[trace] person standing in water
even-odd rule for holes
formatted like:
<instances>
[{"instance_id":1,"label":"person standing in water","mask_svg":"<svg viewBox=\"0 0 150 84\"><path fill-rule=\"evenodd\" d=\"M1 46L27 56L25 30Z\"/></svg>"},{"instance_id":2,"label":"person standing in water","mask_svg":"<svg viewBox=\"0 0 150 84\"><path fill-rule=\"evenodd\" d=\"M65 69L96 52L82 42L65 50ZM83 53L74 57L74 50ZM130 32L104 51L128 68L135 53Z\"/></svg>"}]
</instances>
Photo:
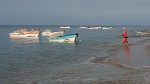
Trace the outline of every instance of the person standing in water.
<instances>
[{"instance_id":1,"label":"person standing in water","mask_svg":"<svg viewBox=\"0 0 150 84\"><path fill-rule=\"evenodd\" d=\"M128 37L126 28L124 28L124 30L122 34L122 46L124 46L125 42L127 47L128 45Z\"/></svg>"}]
</instances>

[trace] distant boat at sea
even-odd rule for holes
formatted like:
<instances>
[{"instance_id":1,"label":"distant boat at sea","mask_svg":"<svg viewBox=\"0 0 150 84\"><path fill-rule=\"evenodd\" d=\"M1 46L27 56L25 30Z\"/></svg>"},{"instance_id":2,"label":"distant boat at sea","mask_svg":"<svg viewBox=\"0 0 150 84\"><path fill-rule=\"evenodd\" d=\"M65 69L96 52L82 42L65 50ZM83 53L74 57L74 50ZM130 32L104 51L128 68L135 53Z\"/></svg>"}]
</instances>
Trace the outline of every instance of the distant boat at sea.
<instances>
[{"instance_id":1,"label":"distant boat at sea","mask_svg":"<svg viewBox=\"0 0 150 84\"><path fill-rule=\"evenodd\" d=\"M102 27L103 30L111 29L115 29L115 27Z\"/></svg>"},{"instance_id":2,"label":"distant boat at sea","mask_svg":"<svg viewBox=\"0 0 150 84\"><path fill-rule=\"evenodd\" d=\"M78 28L88 28L85 26L81 26Z\"/></svg>"},{"instance_id":3,"label":"distant boat at sea","mask_svg":"<svg viewBox=\"0 0 150 84\"><path fill-rule=\"evenodd\" d=\"M69 34L61 36L55 37L48 37L49 42L64 42L75 43L78 36L77 32L76 34Z\"/></svg>"},{"instance_id":4,"label":"distant boat at sea","mask_svg":"<svg viewBox=\"0 0 150 84\"><path fill-rule=\"evenodd\" d=\"M96 26L88 26L87 29L100 29L102 27Z\"/></svg>"},{"instance_id":5,"label":"distant boat at sea","mask_svg":"<svg viewBox=\"0 0 150 84\"><path fill-rule=\"evenodd\" d=\"M62 26L59 28L70 28L70 26Z\"/></svg>"},{"instance_id":6,"label":"distant boat at sea","mask_svg":"<svg viewBox=\"0 0 150 84\"><path fill-rule=\"evenodd\" d=\"M39 30L32 30L34 29L30 30L24 29L20 29L13 32L14 33L9 33L9 36L12 37L38 37L40 32Z\"/></svg>"},{"instance_id":7,"label":"distant boat at sea","mask_svg":"<svg viewBox=\"0 0 150 84\"><path fill-rule=\"evenodd\" d=\"M45 36L52 36L53 37L65 35L64 34L65 31L64 30L56 31L48 30L44 30L46 31L42 32L42 35Z\"/></svg>"},{"instance_id":8,"label":"distant boat at sea","mask_svg":"<svg viewBox=\"0 0 150 84\"><path fill-rule=\"evenodd\" d=\"M148 35L150 33L138 31L135 31L135 35L137 36L141 36Z\"/></svg>"}]
</instances>

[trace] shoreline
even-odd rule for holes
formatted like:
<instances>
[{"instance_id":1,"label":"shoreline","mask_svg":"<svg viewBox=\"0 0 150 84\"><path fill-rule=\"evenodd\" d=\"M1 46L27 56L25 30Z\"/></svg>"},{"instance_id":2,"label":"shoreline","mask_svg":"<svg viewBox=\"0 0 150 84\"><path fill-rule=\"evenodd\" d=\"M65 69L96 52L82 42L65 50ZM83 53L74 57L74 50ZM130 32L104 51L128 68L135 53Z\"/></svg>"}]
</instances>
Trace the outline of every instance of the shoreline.
<instances>
[{"instance_id":1,"label":"shoreline","mask_svg":"<svg viewBox=\"0 0 150 84\"><path fill-rule=\"evenodd\" d=\"M146 40L141 41L131 44L130 44L127 46L116 46L109 50L108 52L110 52L109 56L108 57L108 61L111 62L119 63L124 64L127 66L131 66L138 67L149 66L150 68L150 61L149 63L150 55L150 51L149 53L150 45L150 39L144 39Z\"/></svg>"},{"instance_id":2,"label":"shoreline","mask_svg":"<svg viewBox=\"0 0 150 84\"><path fill-rule=\"evenodd\" d=\"M150 45L150 39L146 39L142 41L141 41L131 44L130 43L128 47L124 47L116 45L117 46L111 47L113 48L109 50L106 52L110 54L109 55L105 57L100 57L92 58L92 60L90 60L90 63L93 63L99 67L99 72L101 76L101 77L105 77L104 78L100 78L96 80L93 80L92 83L96 83L97 84L101 83L103 84L107 83L124 84L149 84L150 82L150 74L149 76L150 68L150 60L149 62L150 56L150 51L149 53ZM109 77L105 78L106 75Z\"/></svg>"},{"instance_id":3,"label":"shoreline","mask_svg":"<svg viewBox=\"0 0 150 84\"><path fill-rule=\"evenodd\" d=\"M111 65L116 68L116 71L112 72L113 73L117 72L118 73L113 75L113 76L117 76L118 74L123 75L118 78L120 79L114 78L110 80L99 80L95 82L102 83L110 83L132 84L149 84L150 82L150 74L149 76L150 68L150 60L149 62L150 56L150 39L146 39L142 41L140 41L132 44L128 44L130 45L126 47L127 46L121 47L123 46L116 46L109 50L108 49L109 55L109 56L102 61L100 62L106 64ZM119 69L121 70L118 70Z\"/></svg>"}]
</instances>

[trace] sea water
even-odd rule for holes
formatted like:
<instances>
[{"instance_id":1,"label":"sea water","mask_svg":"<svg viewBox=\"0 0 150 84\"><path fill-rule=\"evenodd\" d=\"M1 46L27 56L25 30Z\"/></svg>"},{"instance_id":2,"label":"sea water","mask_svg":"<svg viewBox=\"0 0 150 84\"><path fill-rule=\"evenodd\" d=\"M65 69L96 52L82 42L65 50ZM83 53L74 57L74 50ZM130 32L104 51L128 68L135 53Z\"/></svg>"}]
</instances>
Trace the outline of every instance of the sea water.
<instances>
[{"instance_id":1,"label":"sea water","mask_svg":"<svg viewBox=\"0 0 150 84\"><path fill-rule=\"evenodd\" d=\"M110 62L106 62L113 57L113 48L119 47L121 44L121 36L124 27L126 28L128 33L129 39L129 44L133 44L139 41L150 38L146 37L136 38L134 31L149 30L150 26L143 25L145 26L136 25L128 26L130 25L117 26L116 24L115 29L108 30L96 29L80 29L79 26L73 26L69 29L60 29L58 25L54 26L48 25L50 26L22 25L17 26L13 25L5 25L0 27L0 84L73 84L101 84L120 83L124 84L129 83L141 84L150 83L150 76L147 74L149 71L142 72L138 74L135 73L130 70L124 68L122 63L118 63L116 65ZM48 38L41 35L37 38L30 39L20 38L18 39L9 37L9 33L21 28L34 29L38 29L42 32L47 29L50 29L54 31L65 30L65 34L78 33L79 35L76 43L60 43L48 42ZM103 26L109 26L108 24ZM118 64L119 66L115 66Z\"/></svg>"}]
</instances>

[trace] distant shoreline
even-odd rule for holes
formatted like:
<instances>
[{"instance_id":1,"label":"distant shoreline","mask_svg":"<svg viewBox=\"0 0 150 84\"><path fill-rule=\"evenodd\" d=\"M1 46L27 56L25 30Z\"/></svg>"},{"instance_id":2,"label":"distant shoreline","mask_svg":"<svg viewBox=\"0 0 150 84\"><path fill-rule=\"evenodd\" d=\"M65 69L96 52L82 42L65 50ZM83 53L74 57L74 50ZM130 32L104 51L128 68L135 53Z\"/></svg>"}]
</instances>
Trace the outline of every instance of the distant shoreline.
<instances>
[{"instance_id":1,"label":"distant shoreline","mask_svg":"<svg viewBox=\"0 0 150 84\"><path fill-rule=\"evenodd\" d=\"M115 25L111 24L113 25L100 24L85 24L81 25L83 24L79 25L75 25L71 24L69 25L68 23L67 25L75 27L78 26L120 26L118 27L123 26L150 26L150 25ZM62 26L67 24L61 24L55 25L57 24L52 25L48 24L25 24L13 25L9 24L11 25L7 24L9 25L0 25L1 26Z\"/></svg>"}]
</instances>

